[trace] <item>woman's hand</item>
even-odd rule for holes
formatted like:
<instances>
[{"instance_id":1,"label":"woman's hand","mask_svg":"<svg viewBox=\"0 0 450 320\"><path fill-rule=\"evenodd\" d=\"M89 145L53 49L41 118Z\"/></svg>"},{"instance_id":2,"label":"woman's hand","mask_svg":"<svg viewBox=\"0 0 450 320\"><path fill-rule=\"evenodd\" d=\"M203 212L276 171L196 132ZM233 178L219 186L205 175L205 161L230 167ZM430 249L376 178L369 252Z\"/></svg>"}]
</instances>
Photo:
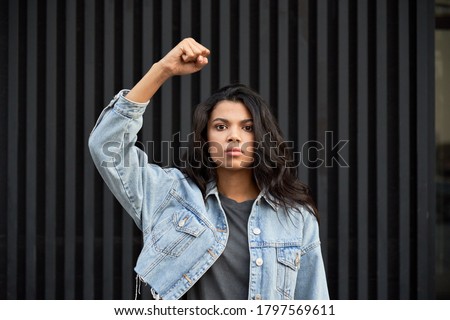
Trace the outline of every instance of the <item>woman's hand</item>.
<instances>
[{"instance_id":1,"label":"woman's hand","mask_svg":"<svg viewBox=\"0 0 450 320\"><path fill-rule=\"evenodd\" d=\"M191 38L187 38L183 40L168 53L158 62L154 64L151 68L137 84L132 89L127 95L128 99L135 102L148 102L164 82L171 77L177 75L185 75L194 73L202 69L208 62L209 50Z\"/></svg>"},{"instance_id":2,"label":"woman's hand","mask_svg":"<svg viewBox=\"0 0 450 320\"><path fill-rule=\"evenodd\" d=\"M187 38L183 40L169 52L158 62L165 71L169 77L177 75L185 75L194 73L200 70L208 64L208 58L210 51L192 38Z\"/></svg>"}]
</instances>

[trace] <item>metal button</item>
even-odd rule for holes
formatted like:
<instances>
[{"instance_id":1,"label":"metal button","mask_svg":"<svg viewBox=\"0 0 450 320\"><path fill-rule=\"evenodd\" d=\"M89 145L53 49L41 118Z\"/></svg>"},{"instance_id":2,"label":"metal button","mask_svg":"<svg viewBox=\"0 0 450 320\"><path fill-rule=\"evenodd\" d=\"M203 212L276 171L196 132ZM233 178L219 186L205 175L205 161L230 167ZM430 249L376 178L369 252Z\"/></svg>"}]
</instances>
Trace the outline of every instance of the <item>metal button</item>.
<instances>
[{"instance_id":1,"label":"metal button","mask_svg":"<svg viewBox=\"0 0 450 320\"><path fill-rule=\"evenodd\" d=\"M183 219L178 222L178 226L181 227L183 227L185 225L186 221L188 218L185 218Z\"/></svg>"},{"instance_id":2,"label":"metal button","mask_svg":"<svg viewBox=\"0 0 450 320\"><path fill-rule=\"evenodd\" d=\"M298 267L300 263L300 256L298 252L296 256L295 263L296 267Z\"/></svg>"},{"instance_id":3,"label":"metal button","mask_svg":"<svg viewBox=\"0 0 450 320\"><path fill-rule=\"evenodd\" d=\"M263 259L261 258L257 258L255 262L257 266L262 266L263 264Z\"/></svg>"},{"instance_id":4,"label":"metal button","mask_svg":"<svg viewBox=\"0 0 450 320\"><path fill-rule=\"evenodd\" d=\"M259 294L256 294L255 296L255 300L261 300L262 298L263 297Z\"/></svg>"},{"instance_id":5,"label":"metal button","mask_svg":"<svg viewBox=\"0 0 450 320\"><path fill-rule=\"evenodd\" d=\"M258 228L256 226L253 230L253 232L255 235L259 235L261 232L262 231Z\"/></svg>"}]
</instances>

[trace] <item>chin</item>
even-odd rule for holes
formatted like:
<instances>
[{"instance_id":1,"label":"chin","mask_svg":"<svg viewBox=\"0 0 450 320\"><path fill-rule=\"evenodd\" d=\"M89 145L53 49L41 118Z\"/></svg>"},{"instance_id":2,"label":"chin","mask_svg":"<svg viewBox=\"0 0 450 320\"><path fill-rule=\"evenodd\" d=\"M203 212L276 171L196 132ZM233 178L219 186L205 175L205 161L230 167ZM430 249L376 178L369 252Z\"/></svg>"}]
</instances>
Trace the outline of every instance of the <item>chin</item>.
<instances>
[{"instance_id":1,"label":"chin","mask_svg":"<svg viewBox=\"0 0 450 320\"><path fill-rule=\"evenodd\" d=\"M230 163L229 162L222 165L221 167L225 169L234 170L239 170L246 169L246 170L254 168L253 167L253 163L250 163L242 161L234 161Z\"/></svg>"},{"instance_id":2,"label":"chin","mask_svg":"<svg viewBox=\"0 0 450 320\"><path fill-rule=\"evenodd\" d=\"M213 160L216 164L218 169L219 168L230 170L234 170L251 169L253 168L253 161L245 161L249 159L228 158L217 158Z\"/></svg>"}]
</instances>

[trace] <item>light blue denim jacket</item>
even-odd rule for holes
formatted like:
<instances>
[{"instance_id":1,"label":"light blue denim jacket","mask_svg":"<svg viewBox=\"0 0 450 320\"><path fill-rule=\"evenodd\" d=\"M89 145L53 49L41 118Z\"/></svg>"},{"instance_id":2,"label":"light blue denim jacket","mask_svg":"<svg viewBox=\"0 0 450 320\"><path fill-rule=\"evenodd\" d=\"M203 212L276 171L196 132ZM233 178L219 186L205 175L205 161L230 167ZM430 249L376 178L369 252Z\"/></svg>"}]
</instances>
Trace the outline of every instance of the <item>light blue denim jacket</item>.
<instances>
[{"instance_id":1,"label":"light blue denim jacket","mask_svg":"<svg viewBox=\"0 0 450 320\"><path fill-rule=\"evenodd\" d=\"M109 188L143 233L143 247L135 267L138 277L151 287L157 298L166 299L178 299L189 290L214 263L225 249L228 237L228 226L226 216L221 205L216 186L209 183L205 199L197 186L176 168L163 168L147 162L147 155L134 145L141 127L147 103L135 103L125 98L127 90L122 90L102 112L89 138L89 147L94 163ZM254 202L248 223L248 241L250 256L249 299L325 299L329 298L316 218L307 209L293 210L288 214L274 203L268 194L262 192Z\"/></svg>"}]
</instances>

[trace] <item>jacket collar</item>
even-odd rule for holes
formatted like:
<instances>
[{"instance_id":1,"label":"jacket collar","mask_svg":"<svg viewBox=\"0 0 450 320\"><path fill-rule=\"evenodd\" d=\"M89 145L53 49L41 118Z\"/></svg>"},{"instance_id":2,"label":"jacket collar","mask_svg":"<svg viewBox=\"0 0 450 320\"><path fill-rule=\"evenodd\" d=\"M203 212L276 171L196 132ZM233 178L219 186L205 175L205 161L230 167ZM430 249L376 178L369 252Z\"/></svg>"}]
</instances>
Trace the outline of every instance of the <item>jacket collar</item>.
<instances>
[{"instance_id":1,"label":"jacket collar","mask_svg":"<svg viewBox=\"0 0 450 320\"><path fill-rule=\"evenodd\" d=\"M270 194L270 193L265 190L262 190L258 196L255 201L260 202L262 198L263 199L271 206L273 210L277 212L279 207L278 203L277 205L274 198ZM205 196L205 201L209 196L214 195L218 197L219 195L216 183L215 181L211 181L207 184Z\"/></svg>"}]
</instances>

